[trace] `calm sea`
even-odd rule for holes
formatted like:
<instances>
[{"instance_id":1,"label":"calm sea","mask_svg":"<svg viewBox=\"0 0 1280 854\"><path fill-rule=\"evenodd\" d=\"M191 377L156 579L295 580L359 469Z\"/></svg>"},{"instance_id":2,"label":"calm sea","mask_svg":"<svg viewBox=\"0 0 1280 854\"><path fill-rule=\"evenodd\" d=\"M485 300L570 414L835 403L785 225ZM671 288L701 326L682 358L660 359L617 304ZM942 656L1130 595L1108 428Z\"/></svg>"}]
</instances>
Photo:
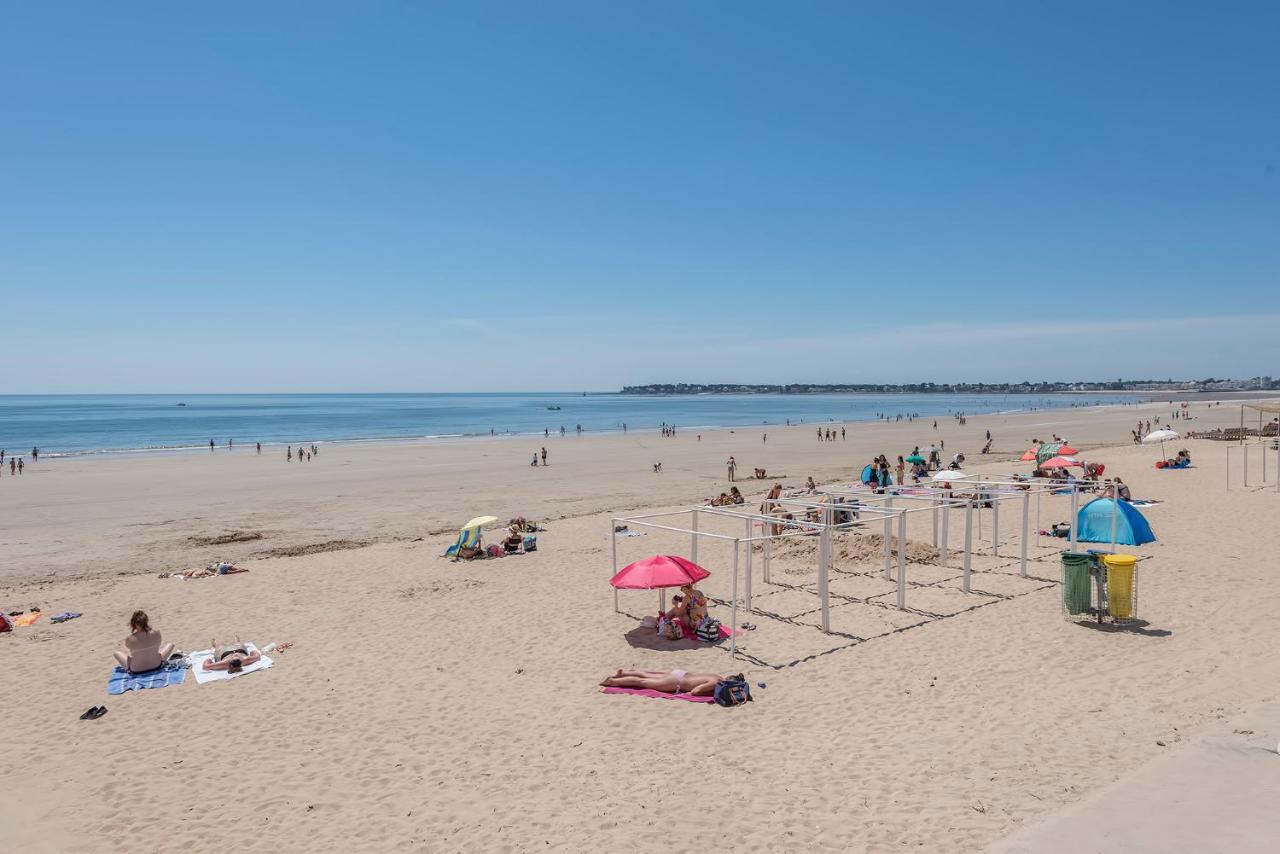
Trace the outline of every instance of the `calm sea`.
<instances>
[{"instance_id":1,"label":"calm sea","mask_svg":"<svg viewBox=\"0 0 1280 854\"><path fill-rule=\"evenodd\" d=\"M221 447L230 439L242 445L357 440L439 438L557 432L562 425L572 434L580 424L586 432L651 429L666 422L686 429L783 423L875 420L878 416L915 413L928 416L1132 402L1133 396L877 394L656 396L566 393L513 393L505 394L94 395L0 396L0 447L21 454L36 446L49 455L207 447L211 438Z\"/></svg>"}]
</instances>

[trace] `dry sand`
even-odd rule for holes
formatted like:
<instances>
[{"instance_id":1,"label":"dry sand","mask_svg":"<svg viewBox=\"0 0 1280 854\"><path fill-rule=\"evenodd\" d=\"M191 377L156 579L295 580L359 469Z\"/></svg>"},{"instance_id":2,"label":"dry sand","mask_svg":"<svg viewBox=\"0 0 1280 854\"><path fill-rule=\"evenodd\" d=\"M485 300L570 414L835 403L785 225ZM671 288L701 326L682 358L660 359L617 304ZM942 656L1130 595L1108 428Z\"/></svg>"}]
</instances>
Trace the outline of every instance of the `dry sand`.
<instances>
[{"instance_id":1,"label":"dry sand","mask_svg":"<svg viewBox=\"0 0 1280 854\"><path fill-rule=\"evenodd\" d=\"M1169 411L1165 405L970 418L969 424L852 425L848 442L816 443L811 428L716 431L664 440L655 434L551 440L548 469L526 465L535 440L329 445L308 465L245 452L52 461L0 482L0 607L82 611L82 619L0 635L0 748L6 758L0 830L23 851L306 851L321 843L347 850L581 850L632 845L659 832L677 851L725 845L750 850L980 850L1189 745L1196 726L1277 698L1280 593L1270 578L1280 540L1280 494L1224 490L1224 444L1187 440L1197 465L1181 473L1154 470L1155 449L1122 445L1134 421ZM1001 452L971 468L1001 472L1032 438L1059 432L1159 505L1146 512L1161 541L1142 547L1141 626L1120 632L1070 624L1060 618L1057 552L1047 540L1033 551L1032 578L1020 579L1008 560L981 556L970 595L943 567L910 564L909 611L900 611L851 541L836 561L833 636L820 633L804 557L781 561L774 586L756 578L756 606L738 664L722 649L664 645L636 627L657 597L626 592L621 615L611 608L609 516L624 510L670 508L725 490L724 459L786 475L787 485L851 477L874 452L899 453L940 436L973 459L989 427ZM189 651L230 630L258 643L294 641L270 670L227 682L106 696L111 659L133 608L145 608L166 637ZM758 701L742 710L599 694L596 683L616 667L747 672ZM479 513L549 520L536 554L456 564L439 558L458 522ZM659 533L617 541L622 560L686 548L685 540ZM156 577L223 557L251 568L245 575L184 581ZM703 589L724 598L727 551L707 544L698 556L714 573ZM1226 405L1176 429L1230 425L1239 412ZM1064 498L1045 506L1043 524L1069 516ZM110 712L98 722L77 720L84 708L105 703ZM773 480L741 483L754 501Z\"/></svg>"}]
</instances>

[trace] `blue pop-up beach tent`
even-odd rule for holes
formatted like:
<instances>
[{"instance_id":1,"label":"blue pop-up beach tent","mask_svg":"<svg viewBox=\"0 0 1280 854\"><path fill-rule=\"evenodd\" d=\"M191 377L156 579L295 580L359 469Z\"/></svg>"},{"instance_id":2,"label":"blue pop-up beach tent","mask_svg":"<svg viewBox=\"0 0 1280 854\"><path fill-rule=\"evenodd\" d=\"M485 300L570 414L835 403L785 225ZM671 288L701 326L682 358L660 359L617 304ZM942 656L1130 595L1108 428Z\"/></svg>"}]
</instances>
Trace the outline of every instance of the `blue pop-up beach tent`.
<instances>
[{"instance_id":1,"label":"blue pop-up beach tent","mask_svg":"<svg viewBox=\"0 0 1280 854\"><path fill-rule=\"evenodd\" d=\"M1156 537L1143 514L1129 503L1108 498L1097 498L1079 509L1076 526L1078 542L1111 543L1113 515L1115 523L1115 543L1127 545L1139 545L1155 541Z\"/></svg>"}]
</instances>

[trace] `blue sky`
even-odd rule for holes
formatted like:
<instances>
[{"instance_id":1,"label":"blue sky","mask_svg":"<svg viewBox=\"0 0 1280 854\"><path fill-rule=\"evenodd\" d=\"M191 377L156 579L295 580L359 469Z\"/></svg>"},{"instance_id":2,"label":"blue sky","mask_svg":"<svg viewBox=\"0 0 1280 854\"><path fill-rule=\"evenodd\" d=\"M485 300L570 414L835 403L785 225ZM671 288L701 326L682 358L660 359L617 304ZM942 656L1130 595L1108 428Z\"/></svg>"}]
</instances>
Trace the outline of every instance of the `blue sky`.
<instances>
[{"instance_id":1,"label":"blue sky","mask_svg":"<svg viewBox=\"0 0 1280 854\"><path fill-rule=\"evenodd\" d=\"M1280 3L1006 3L158 3L5 3L0 42L0 358L7 392L609 389L646 381L940 381L1280 374Z\"/></svg>"}]
</instances>

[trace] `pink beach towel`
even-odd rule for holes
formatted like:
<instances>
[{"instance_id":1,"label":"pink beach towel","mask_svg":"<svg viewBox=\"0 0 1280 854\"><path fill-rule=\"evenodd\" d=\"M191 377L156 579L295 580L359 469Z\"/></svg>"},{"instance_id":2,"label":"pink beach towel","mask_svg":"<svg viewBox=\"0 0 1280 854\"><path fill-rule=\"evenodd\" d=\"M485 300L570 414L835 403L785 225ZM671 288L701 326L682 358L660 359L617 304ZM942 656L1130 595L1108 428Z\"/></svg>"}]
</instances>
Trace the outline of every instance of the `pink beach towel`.
<instances>
[{"instance_id":1,"label":"pink beach towel","mask_svg":"<svg viewBox=\"0 0 1280 854\"><path fill-rule=\"evenodd\" d=\"M621 687L603 687L602 692L608 694L627 694L659 699L678 700L699 703L709 703L714 701L712 696L697 696L687 693L671 693L648 689Z\"/></svg>"}]
</instances>

